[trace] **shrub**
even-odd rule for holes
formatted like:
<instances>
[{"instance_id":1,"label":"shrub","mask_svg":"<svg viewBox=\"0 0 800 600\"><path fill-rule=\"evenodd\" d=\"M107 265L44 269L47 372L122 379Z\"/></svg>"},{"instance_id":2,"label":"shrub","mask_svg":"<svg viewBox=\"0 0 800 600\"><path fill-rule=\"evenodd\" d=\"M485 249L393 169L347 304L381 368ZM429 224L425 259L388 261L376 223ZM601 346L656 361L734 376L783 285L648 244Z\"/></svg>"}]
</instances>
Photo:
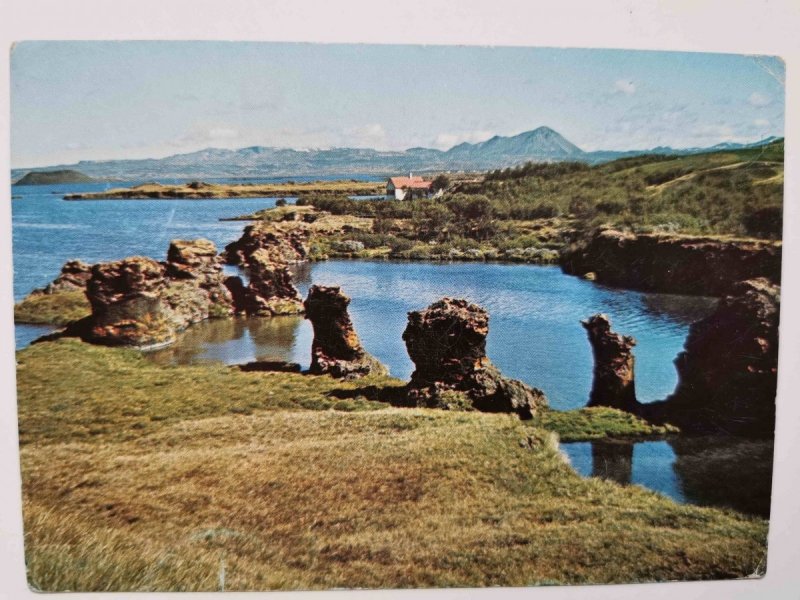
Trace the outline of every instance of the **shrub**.
<instances>
[{"instance_id":1,"label":"shrub","mask_svg":"<svg viewBox=\"0 0 800 600\"><path fill-rule=\"evenodd\" d=\"M604 200L597 203L596 206L597 211L606 214L613 215L622 213L626 207L626 203L620 200Z\"/></svg>"},{"instance_id":2,"label":"shrub","mask_svg":"<svg viewBox=\"0 0 800 600\"><path fill-rule=\"evenodd\" d=\"M396 220L389 218L377 217L373 220L372 227L373 232L383 234L390 232L396 225Z\"/></svg>"},{"instance_id":3,"label":"shrub","mask_svg":"<svg viewBox=\"0 0 800 600\"><path fill-rule=\"evenodd\" d=\"M781 238L783 227L783 215L782 206L778 205L756 209L748 208L743 219L745 230L749 235L761 236L773 238Z\"/></svg>"}]
</instances>

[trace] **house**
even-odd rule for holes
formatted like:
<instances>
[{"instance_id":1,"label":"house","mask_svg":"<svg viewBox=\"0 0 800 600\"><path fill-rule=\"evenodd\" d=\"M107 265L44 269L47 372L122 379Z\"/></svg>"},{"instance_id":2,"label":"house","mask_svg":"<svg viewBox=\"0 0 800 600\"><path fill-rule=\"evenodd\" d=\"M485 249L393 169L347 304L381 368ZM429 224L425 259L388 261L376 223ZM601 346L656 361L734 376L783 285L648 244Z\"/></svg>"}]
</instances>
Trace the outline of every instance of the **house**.
<instances>
[{"instance_id":1,"label":"house","mask_svg":"<svg viewBox=\"0 0 800 600\"><path fill-rule=\"evenodd\" d=\"M409 173L409 177L392 177L387 181L386 196L399 200L419 198L427 198L433 196L432 182L428 181L424 181L422 177Z\"/></svg>"}]
</instances>

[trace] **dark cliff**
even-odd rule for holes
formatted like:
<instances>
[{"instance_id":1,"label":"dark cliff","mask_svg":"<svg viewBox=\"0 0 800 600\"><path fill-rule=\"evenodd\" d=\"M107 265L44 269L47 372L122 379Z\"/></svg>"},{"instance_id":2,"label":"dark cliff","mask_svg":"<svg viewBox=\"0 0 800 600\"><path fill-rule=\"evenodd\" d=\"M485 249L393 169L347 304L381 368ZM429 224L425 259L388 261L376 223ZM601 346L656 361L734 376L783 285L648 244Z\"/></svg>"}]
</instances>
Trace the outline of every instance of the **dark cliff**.
<instances>
[{"instance_id":1,"label":"dark cliff","mask_svg":"<svg viewBox=\"0 0 800 600\"><path fill-rule=\"evenodd\" d=\"M730 292L736 282L762 276L776 284L780 284L781 242L658 234L632 234L609 229L603 229L595 232L590 238L578 242L562 253L561 262L562 269L566 274L583 275L593 272L598 283L644 291L720 296Z\"/></svg>"}]
</instances>

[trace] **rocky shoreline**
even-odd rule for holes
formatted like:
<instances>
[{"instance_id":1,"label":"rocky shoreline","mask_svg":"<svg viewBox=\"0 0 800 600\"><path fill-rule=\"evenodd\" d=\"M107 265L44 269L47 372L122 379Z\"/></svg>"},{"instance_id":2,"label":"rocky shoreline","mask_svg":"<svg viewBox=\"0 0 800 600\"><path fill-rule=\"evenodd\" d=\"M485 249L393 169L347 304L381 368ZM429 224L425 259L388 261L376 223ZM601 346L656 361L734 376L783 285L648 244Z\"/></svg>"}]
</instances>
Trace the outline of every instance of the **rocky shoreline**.
<instances>
[{"instance_id":1,"label":"rocky shoreline","mask_svg":"<svg viewBox=\"0 0 800 600\"><path fill-rule=\"evenodd\" d=\"M764 277L775 284L780 284L782 247L781 242L761 240L745 240L721 237L666 234L633 234L610 229L599 229L590 236L574 243L562 252L560 263L565 273L582 276L589 274L597 282L622 288L652 292L721 296L731 291L738 282L757 277Z\"/></svg>"},{"instance_id":2,"label":"rocky shoreline","mask_svg":"<svg viewBox=\"0 0 800 600\"><path fill-rule=\"evenodd\" d=\"M674 394L664 401L643 405L636 400L633 374L635 339L614 333L606 315L596 315L583 322L595 355L594 382L588 406L605 406L629 412L651 422L700 431L710 430L762 436L771 434L774 424L778 339L780 243L675 236L635 235L601 229L588 240L573 246L564 254L565 269L577 274L588 268L596 281L662 291L724 295L714 314L692 326L684 351L675 361L681 378ZM266 316L304 313L313 323L312 372L348 378L386 372L386 368L363 350L346 311L349 300L339 288L313 286L304 303L294 286L288 266L326 257L315 246L320 240L357 231L352 221L344 222L318 212L286 210L280 220L254 222L220 254L208 240L172 240L165 263L138 256L93 266L70 260L53 283L31 295L34 299L85 290L92 314L69 324L60 335L75 336L92 343L152 349L173 343L177 333L190 325L209 318L225 318L235 314ZM488 317L483 309L460 299L445 298L421 311L411 313L403 338L416 368L407 387L406 402L416 406L513 412L528 419L548 404L542 391L502 376L484 354ZM242 267L248 275L247 284L239 277L223 277L222 262Z\"/></svg>"}]
</instances>

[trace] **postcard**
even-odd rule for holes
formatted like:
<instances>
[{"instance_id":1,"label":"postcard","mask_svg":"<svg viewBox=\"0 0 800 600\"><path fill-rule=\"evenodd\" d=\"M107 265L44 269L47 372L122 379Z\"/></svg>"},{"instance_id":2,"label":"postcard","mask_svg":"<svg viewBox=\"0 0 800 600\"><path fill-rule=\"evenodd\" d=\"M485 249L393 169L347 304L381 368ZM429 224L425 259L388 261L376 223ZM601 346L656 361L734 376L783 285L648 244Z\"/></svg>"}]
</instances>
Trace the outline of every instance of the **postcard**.
<instances>
[{"instance_id":1,"label":"postcard","mask_svg":"<svg viewBox=\"0 0 800 600\"><path fill-rule=\"evenodd\" d=\"M775 55L540 47L206 41L20 41L11 51L11 198L17 407L26 580L35 592L238 591L565 586L759 578L767 573L777 392L784 192L785 62Z\"/></svg>"}]
</instances>

